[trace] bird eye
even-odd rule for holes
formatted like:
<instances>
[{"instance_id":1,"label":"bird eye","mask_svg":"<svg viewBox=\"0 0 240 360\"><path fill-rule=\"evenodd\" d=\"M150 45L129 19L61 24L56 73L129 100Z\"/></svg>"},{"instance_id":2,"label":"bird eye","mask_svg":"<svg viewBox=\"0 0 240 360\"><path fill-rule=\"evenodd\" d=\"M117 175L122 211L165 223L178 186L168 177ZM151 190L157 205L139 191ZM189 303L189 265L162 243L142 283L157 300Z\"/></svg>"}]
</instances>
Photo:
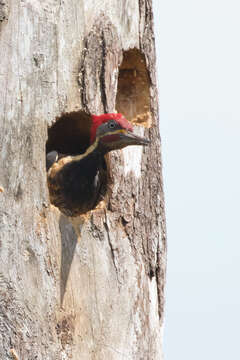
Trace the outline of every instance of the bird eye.
<instances>
[{"instance_id":1,"label":"bird eye","mask_svg":"<svg viewBox=\"0 0 240 360\"><path fill-rule=\"evenodd\" d=\"M108 123L108 127L111 129L114 129L116 126L116 122L114 120L110 120Z\"/></svg>"}]
</instances>

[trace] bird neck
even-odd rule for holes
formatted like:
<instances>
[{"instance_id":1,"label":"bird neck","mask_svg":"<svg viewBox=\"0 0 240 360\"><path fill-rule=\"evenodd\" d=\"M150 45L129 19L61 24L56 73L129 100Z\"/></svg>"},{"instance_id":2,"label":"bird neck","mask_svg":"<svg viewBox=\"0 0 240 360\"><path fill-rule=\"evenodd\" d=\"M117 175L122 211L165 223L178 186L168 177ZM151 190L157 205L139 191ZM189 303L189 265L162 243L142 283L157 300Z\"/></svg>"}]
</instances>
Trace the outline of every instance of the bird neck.
<instances>
[{"instance_id":1,"label":"bird neck","mask_svg":"<svg viewBox=\"0 0 240 360\"><path fill-rule=\"evenodd\" d=\"M85 152L85 153L74 156L72 156L72 160L75 161L80 161L87 158L87 157L91 157L95 158L98 157L102 157L110 150L108 150L99 142L99 138L96 138L93 144L89 146Z\"/></svg>"}]
</instances>

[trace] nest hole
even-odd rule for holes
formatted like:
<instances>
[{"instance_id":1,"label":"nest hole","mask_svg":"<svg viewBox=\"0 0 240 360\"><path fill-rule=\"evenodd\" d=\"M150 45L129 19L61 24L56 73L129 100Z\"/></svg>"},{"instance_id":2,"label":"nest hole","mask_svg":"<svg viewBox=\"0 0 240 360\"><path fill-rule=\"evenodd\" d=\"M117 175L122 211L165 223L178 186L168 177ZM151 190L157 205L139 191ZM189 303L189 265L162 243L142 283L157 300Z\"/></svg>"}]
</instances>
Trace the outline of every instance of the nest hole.
<instances>
[{"instance_id":1,"label":"nest hole","mask_svg":"<svg viewBox=\"0 0 240 360\"><path fill-rule=\"evenodd\" d=\"M146 65L145 56L137 49L131 49L123 53L123 60L119 68L118 85L116 101L116 107L117 111L124 114L128 120L137 125L141 125L149 128L151 125L150 96L150 80L148 71Z\"/></svg>"},{"instance_id":2,"label":"nest hole","mask_svg":"<svg viewBox=\"0 0 240 360\"><path fill-rule=\"evenodd\" d=\"M54 150L61 154L68 155L74 155L84 153L90 144L90 135L91 119L90 115L82 111L75 111L77 112L64 113L61 117L57 118L55 124L48 129L48 139L46 145L46 154Z\"/></svg>"},{"instance_id":3,"label":"nest hole","mask_svg":"<svg viewBox=\"0 0 240 360\"><path fill-rule=\"evenodd\" d=\"M50 201L54 206L58 207L61 212L67 216L74 217L84 214L91 210L95 209L102 199L103 200L106 194L107 184L107 168L105 160L101 164L101 169L96 178L96 191L92 193L87 187L84 192L79 186L81 185L81 174L78 166L76 162L69 162L67 155L79 155L84 153L90 145L91 116L85 112L81 111L64 113L61 117L57 118L55 123L48 129L48 139L46 143L46 166L48 171L52 167L51 173L48 172L48 184ZM55 151L58 155L58 164L54 165L55 161L54 156ZM88 169L86 164L82 167L87 171ZM48 157L53 153L53 157Z\"/></svg>"}]
</instances>

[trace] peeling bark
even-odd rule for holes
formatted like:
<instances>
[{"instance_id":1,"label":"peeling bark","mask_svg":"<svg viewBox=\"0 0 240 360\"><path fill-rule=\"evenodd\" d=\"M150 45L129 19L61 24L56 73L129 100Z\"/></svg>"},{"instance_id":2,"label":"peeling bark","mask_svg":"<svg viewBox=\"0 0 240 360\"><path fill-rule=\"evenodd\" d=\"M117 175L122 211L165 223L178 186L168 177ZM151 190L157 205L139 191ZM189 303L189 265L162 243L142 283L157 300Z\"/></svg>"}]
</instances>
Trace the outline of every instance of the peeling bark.
<instances>
[{"instance_id":1,"label":"peeling bark","mask_svg":"<svg viewBox=\"0 0 240 360\"><path fill-rule=\"evenodd\" d=\"M159 131L152 7L150 0L115 0L98 2L94 0L65 2L56 0L30 1L10 1L0 1L0 149L0 359L37 359L162 359L162 331L166 258L166 238ZM135 128L135 132L150 139L152 144L148 148L133 147L110 153L106 159L108 175L107 195L95 210L76 218L66 218L49 201L45 167L46 145L51 150L58 145L69 152L84 151L88 143L89 124L87 117L79 118L81 111L94 113L111 112L116 109L124 112L128 83L132 104L136 101L132 115L126 110ZM78 151L77 136L72 137L78 133L82 140ZM134 54L136 62L131 60L129 54ZM61 125L51 126L58 121L63 121Z\"/></svg>"}]
</instances>

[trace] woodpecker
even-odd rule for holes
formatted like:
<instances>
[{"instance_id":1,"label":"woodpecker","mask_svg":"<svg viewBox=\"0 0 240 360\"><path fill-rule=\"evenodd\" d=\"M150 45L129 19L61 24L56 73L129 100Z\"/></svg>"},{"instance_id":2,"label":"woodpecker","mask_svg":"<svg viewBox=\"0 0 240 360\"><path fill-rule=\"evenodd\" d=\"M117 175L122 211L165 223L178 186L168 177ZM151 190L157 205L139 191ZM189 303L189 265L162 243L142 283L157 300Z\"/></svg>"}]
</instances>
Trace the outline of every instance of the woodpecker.
<instances>
[{"instance_id":1,"label":"woodpecker","mask_svg":"<svg viewBox=\"0 0 240 360\"><path fill-rule=\"evenodd\" d=\"M76 216L84 213L94 208L101 199L105 196L107 178L106 165L104 157L110 151L123 148L130 145L148 145L150 141L134 134L132 126L121 113L109 113L100 115L91 115L90 145L87 149L84 154L69 156L60 156L55 150L47 154L47 167L48 169L47 176L50 198L51 203L58 207L61 212L68 216Z\"/></svg>"}]
</instances>

